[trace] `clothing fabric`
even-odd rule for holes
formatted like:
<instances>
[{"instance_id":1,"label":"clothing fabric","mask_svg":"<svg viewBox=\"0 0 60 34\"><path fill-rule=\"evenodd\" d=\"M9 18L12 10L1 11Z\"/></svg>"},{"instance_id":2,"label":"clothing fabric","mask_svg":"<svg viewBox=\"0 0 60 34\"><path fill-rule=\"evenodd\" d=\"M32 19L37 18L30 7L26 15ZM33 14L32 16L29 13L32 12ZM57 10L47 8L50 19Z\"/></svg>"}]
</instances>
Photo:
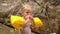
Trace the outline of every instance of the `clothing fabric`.
<instances>
[{"instance_id":1,"label":"clothing fabric","mask_svg":"<svg viewBox=\"0 0 60 34\"><path fill-rule=\"evenodd\" d=\"M23 29L19 30L19 34L31 34L30 22L29 19L28 21L25 25Z\"/></svg>"}]
</instances>

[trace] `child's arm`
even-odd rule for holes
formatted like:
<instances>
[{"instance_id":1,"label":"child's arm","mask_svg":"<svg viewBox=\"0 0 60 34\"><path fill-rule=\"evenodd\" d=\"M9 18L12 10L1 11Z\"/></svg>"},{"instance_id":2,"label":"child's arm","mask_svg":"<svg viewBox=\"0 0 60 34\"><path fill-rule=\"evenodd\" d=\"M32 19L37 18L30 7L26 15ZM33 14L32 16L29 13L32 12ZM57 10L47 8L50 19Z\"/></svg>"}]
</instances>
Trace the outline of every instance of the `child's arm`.
<instances>
[{"instance_id":1,"label":"child's arm","mask_svg":"<svg viewBox=\"0 0 60 34\"><path fill-rule=\"evenodd\" d=\"M35 22L32 16L30 16L30 20L32 23L33 24L32 27L35 28L36 26Z\"/></svg>"}]
</instances>

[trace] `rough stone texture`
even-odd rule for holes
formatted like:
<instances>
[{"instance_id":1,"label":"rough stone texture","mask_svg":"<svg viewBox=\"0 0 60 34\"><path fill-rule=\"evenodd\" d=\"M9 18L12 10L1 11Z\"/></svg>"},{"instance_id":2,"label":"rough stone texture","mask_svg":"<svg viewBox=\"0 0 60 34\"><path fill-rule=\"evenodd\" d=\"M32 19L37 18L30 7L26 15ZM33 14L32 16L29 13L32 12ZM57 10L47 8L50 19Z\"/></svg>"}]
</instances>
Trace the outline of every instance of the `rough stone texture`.
<instances>
[{"instance_id":1,"label":"rough stone texture","mask_svg":"<svg viewBox=\"0 0 60 34\"><path fill-rule=\"evenodd\" d=\"M49 34L53 32L56 32L57 33L59 29L58 30L59 26L58 28L59 24L60 18L60 0L0 0L0 23L2 23L7 24L9 21L9 16L13 14L14 15L20 15L19 10L20 9L21 9L23 3L27 3L31 5L32 9L32 13L34 13L31 15L36 16L38 16L42 21L43 22L43 26L37 29L32 30L36 32L38 33L45 34ZM10 24L9 23L9 25L10 25ZM1 30L0 29L0 31L1 31ZM36 31L36 30L37 30L38 31Z\"/></svg>"}]
</instances>

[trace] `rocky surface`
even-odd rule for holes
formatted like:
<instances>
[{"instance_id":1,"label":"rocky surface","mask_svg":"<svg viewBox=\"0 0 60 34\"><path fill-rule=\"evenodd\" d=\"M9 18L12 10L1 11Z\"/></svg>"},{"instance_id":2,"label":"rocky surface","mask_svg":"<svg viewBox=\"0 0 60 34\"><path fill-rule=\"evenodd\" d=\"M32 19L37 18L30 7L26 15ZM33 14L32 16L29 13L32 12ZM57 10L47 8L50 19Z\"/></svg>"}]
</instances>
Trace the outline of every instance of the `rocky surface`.
<instances>
[{"instance_id":1,"label":"rocky surface","mask_svg":"<svg viewBox=\"0 0 60 34\"><path fill-rule=\"evenodd\" d=\"M58 31L60 26L59 25L60 24L60 0L0 0L0 23L7 24L10 25L10 23L9 23L9 17L10 15L20 15L20 12L19 9L21 9L23 3L28 3L29 5L31 5L32 8L32 14L33 16L38 16L42 20L43 23L43 26L37 29L34 29L33 31L37 32L37 33L41 33L41 34L50 34L50 33L56 32L57 34ZM3 31L4 30L4 33L6 33L5 31L8 31L11 28L7 27L8 28L8 30L3 29L3 28L6 28L4 27L2 28L0 31ZM2 26L0 26L1 28ZM9 32L9 33L11 33ZM0 24L1 25L1 24ZM37 31L36 31L37 30ZM3 33L2 34L3 34Z\"/></svg>"}]
</instances>

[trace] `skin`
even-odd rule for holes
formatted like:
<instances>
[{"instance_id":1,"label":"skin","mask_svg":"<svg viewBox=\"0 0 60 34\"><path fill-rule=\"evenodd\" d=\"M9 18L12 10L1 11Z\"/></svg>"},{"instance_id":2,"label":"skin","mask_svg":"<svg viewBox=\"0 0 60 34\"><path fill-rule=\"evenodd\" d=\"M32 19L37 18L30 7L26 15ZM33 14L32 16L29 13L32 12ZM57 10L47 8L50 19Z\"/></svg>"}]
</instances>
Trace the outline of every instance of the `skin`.
<instances>
[{"instance_id":1,"label":"skin","mask_svg":"<svg viewBox=\"0 0 60 34\"><path fill-rule=\"evenodd\" d=\"M31 31L29 26L28 28L26 24L29 23L28 21L32 21L34 25L35 28L35 23L33 19L33 16L31 14L32 10L31 12L31 8L28 4L26 7L25 5L21 11L22 17L26 18L25 19L25 24L24 25L25 29L24 27L26 33L21 33L24 34L29 34L27 33L31 34ZM29 31L29 32L26 31L30 30ZM30 23L31 23L32 22L30 22ZM22 32L23 32L23 31L22 30Z\"/></svg>"},{"instance_id":2,"label":"skin","mask_svg":"<svg viewBox=\"0 0 60 34\"><path fill-rule=\"evenodd\" d=\"M21 14L22 14L22 16L26 19L25 22L26 24L28 21L29 20L33 22L33 27L35 27L35 23L33 19L33 16L31 14L32 11L30 10L32 10L30 6L28 5L29 6L24 6L24 7Z\"/></svg>"}]
</instances>

